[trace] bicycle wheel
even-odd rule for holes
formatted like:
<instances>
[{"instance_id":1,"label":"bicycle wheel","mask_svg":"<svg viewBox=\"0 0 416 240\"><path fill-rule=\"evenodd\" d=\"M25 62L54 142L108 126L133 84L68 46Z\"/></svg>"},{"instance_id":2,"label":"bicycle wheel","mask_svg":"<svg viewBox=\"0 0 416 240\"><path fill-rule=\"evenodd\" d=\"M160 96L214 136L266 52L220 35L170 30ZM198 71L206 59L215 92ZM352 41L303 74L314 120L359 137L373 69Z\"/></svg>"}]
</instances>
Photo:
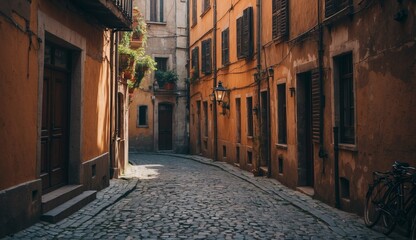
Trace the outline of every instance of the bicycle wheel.
<instances>
[{"instance_id":1,"label":"bicycle wheel","mask_svg":"<svg viewBox=\"0 0 416 240\"><path fill-rule=\"evenodd\" d=\"M388 235L393 231L397 223L397 217L398 213L400 210L400 197L397 188L401 186L396 185L395 187L389 189L389 191L385 194L384 203L385 203L382 209L382 226L381 230L383 234Z\"/></svg>"},{"instance_id":2,"label":"bicycle wheel","mask_svg":"<svg viewBox=\"0 0 416 240\"><path fill-rule=\"evenodd\" d=\"M379 221L381 214L381 213L380 209L384 203L383 201L383 197L386 190L386 186L381 182L376 182L374 185L370 186L367 192L366 196L366 200L364 208L364 221L366 226L371 228L372 227Z\"/></svg>"}]
</instances>

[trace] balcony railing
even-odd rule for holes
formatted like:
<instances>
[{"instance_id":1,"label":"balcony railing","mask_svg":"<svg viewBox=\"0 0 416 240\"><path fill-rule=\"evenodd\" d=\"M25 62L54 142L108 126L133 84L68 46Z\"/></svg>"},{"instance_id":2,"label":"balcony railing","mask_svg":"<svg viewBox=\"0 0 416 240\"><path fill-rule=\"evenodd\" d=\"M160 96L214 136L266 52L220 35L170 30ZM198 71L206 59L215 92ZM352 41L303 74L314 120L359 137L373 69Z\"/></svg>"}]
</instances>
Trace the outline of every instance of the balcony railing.
<instances>
[{"instance_id":1,"label":"balcony railing","mask_svg":"<svg viewBox=\"0 0 416 240\"><path fill-rule=\"evenodd\" d=\"M127 30L131 29L132 23L132 18L133 0L74 0L73 2L82 10L95 18L104 26L110 28Z\"/></svg>"}]
</instances>

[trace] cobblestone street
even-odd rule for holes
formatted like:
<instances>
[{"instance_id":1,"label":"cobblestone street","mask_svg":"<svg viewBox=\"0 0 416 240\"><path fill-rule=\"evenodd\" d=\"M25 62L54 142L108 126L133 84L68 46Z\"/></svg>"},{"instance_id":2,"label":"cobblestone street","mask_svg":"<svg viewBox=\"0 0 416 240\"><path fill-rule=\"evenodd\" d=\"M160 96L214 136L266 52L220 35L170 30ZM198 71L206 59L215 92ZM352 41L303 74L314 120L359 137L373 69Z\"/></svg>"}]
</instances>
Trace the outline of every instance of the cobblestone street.
<instances>
[{"instance_id":1,"label":"cobblestone street","mask_svg":"<svg viewBox=\"0 0 416 240\"><path fill-rule=\"evenodd\" d=\"M130 154L130 161L135 164L131 176L124 179L112 180L110 187L98 192L96 200L73 215L56 224L40 222L6 239L385 239L385 236L366 228L360 217L334 209L305 195L286 188L274 180L260 177L255 178L250 174L225 163L215 162L197 156L175 155Z\"/></svg>"}]
</instances>

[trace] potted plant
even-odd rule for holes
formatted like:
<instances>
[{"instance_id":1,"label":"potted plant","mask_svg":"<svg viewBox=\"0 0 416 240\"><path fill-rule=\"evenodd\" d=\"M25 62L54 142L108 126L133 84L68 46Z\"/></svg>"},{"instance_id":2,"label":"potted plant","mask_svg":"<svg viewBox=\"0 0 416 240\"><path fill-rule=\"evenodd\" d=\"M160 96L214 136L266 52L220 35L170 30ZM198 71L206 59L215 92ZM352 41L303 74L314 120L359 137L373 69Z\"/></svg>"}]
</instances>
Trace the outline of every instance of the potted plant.
<instances>
[{"instance_id":1,"label":"potted plant","mask_svg":"<svg viewBox=\"0 0 416 240\"><path fill-rule=\"evenodd\" d=\"M176 83L178 79L178 77L177 73L171 70L165 71L157 70L155 73L155 77L158 83L159 87L164 89L167 90L173 90Z\"/></svg>"}]
</instances>

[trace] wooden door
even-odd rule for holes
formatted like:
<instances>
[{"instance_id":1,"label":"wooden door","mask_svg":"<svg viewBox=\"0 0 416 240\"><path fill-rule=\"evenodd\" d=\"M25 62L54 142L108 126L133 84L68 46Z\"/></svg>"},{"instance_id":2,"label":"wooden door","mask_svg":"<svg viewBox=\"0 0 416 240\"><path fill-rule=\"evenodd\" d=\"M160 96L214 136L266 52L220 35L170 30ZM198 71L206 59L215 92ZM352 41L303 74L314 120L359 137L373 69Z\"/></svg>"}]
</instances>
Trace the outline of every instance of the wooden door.
<instances>
[{"instance_id":1,"label":"wooden door","mask_svg":"<svg viewBox=\"0 0 416 240\"><path fill-rule=\"evenodd\" d=\"M313 149L312 126L312 103L311 72L305 72L307 73L302 73L297 76L297 115L298 149L298 186L307 186L314 187L314 154Z\"/></svg>"},{"instance_id":2,"label":"wooden door","mask_svg":"<svg viewBox=\"0 0 416 240\"><path fill-rule=\"evenodd\" d=\"M172 105L168 104L159 104L158 112L159 124L159 136L158 140L159 144L159 150L172 150L172 113L173 113L172 109Z\"/></svg>"},{"instance_id":3,"label":"wooden door","mask_svg":"<svg viewBox=\"0 0 416 240\"><path fill-rule=\"evenodd\" d=\"M69 96L68 92L69 84L68 80L69 78L68 73L46 67L44 70L43 95L42 114L41 147L41 175L43 190L46 192L53 190L67 183L68 149L68 136L69 132L68 115Z\"/></svg>"}]
</instances>

